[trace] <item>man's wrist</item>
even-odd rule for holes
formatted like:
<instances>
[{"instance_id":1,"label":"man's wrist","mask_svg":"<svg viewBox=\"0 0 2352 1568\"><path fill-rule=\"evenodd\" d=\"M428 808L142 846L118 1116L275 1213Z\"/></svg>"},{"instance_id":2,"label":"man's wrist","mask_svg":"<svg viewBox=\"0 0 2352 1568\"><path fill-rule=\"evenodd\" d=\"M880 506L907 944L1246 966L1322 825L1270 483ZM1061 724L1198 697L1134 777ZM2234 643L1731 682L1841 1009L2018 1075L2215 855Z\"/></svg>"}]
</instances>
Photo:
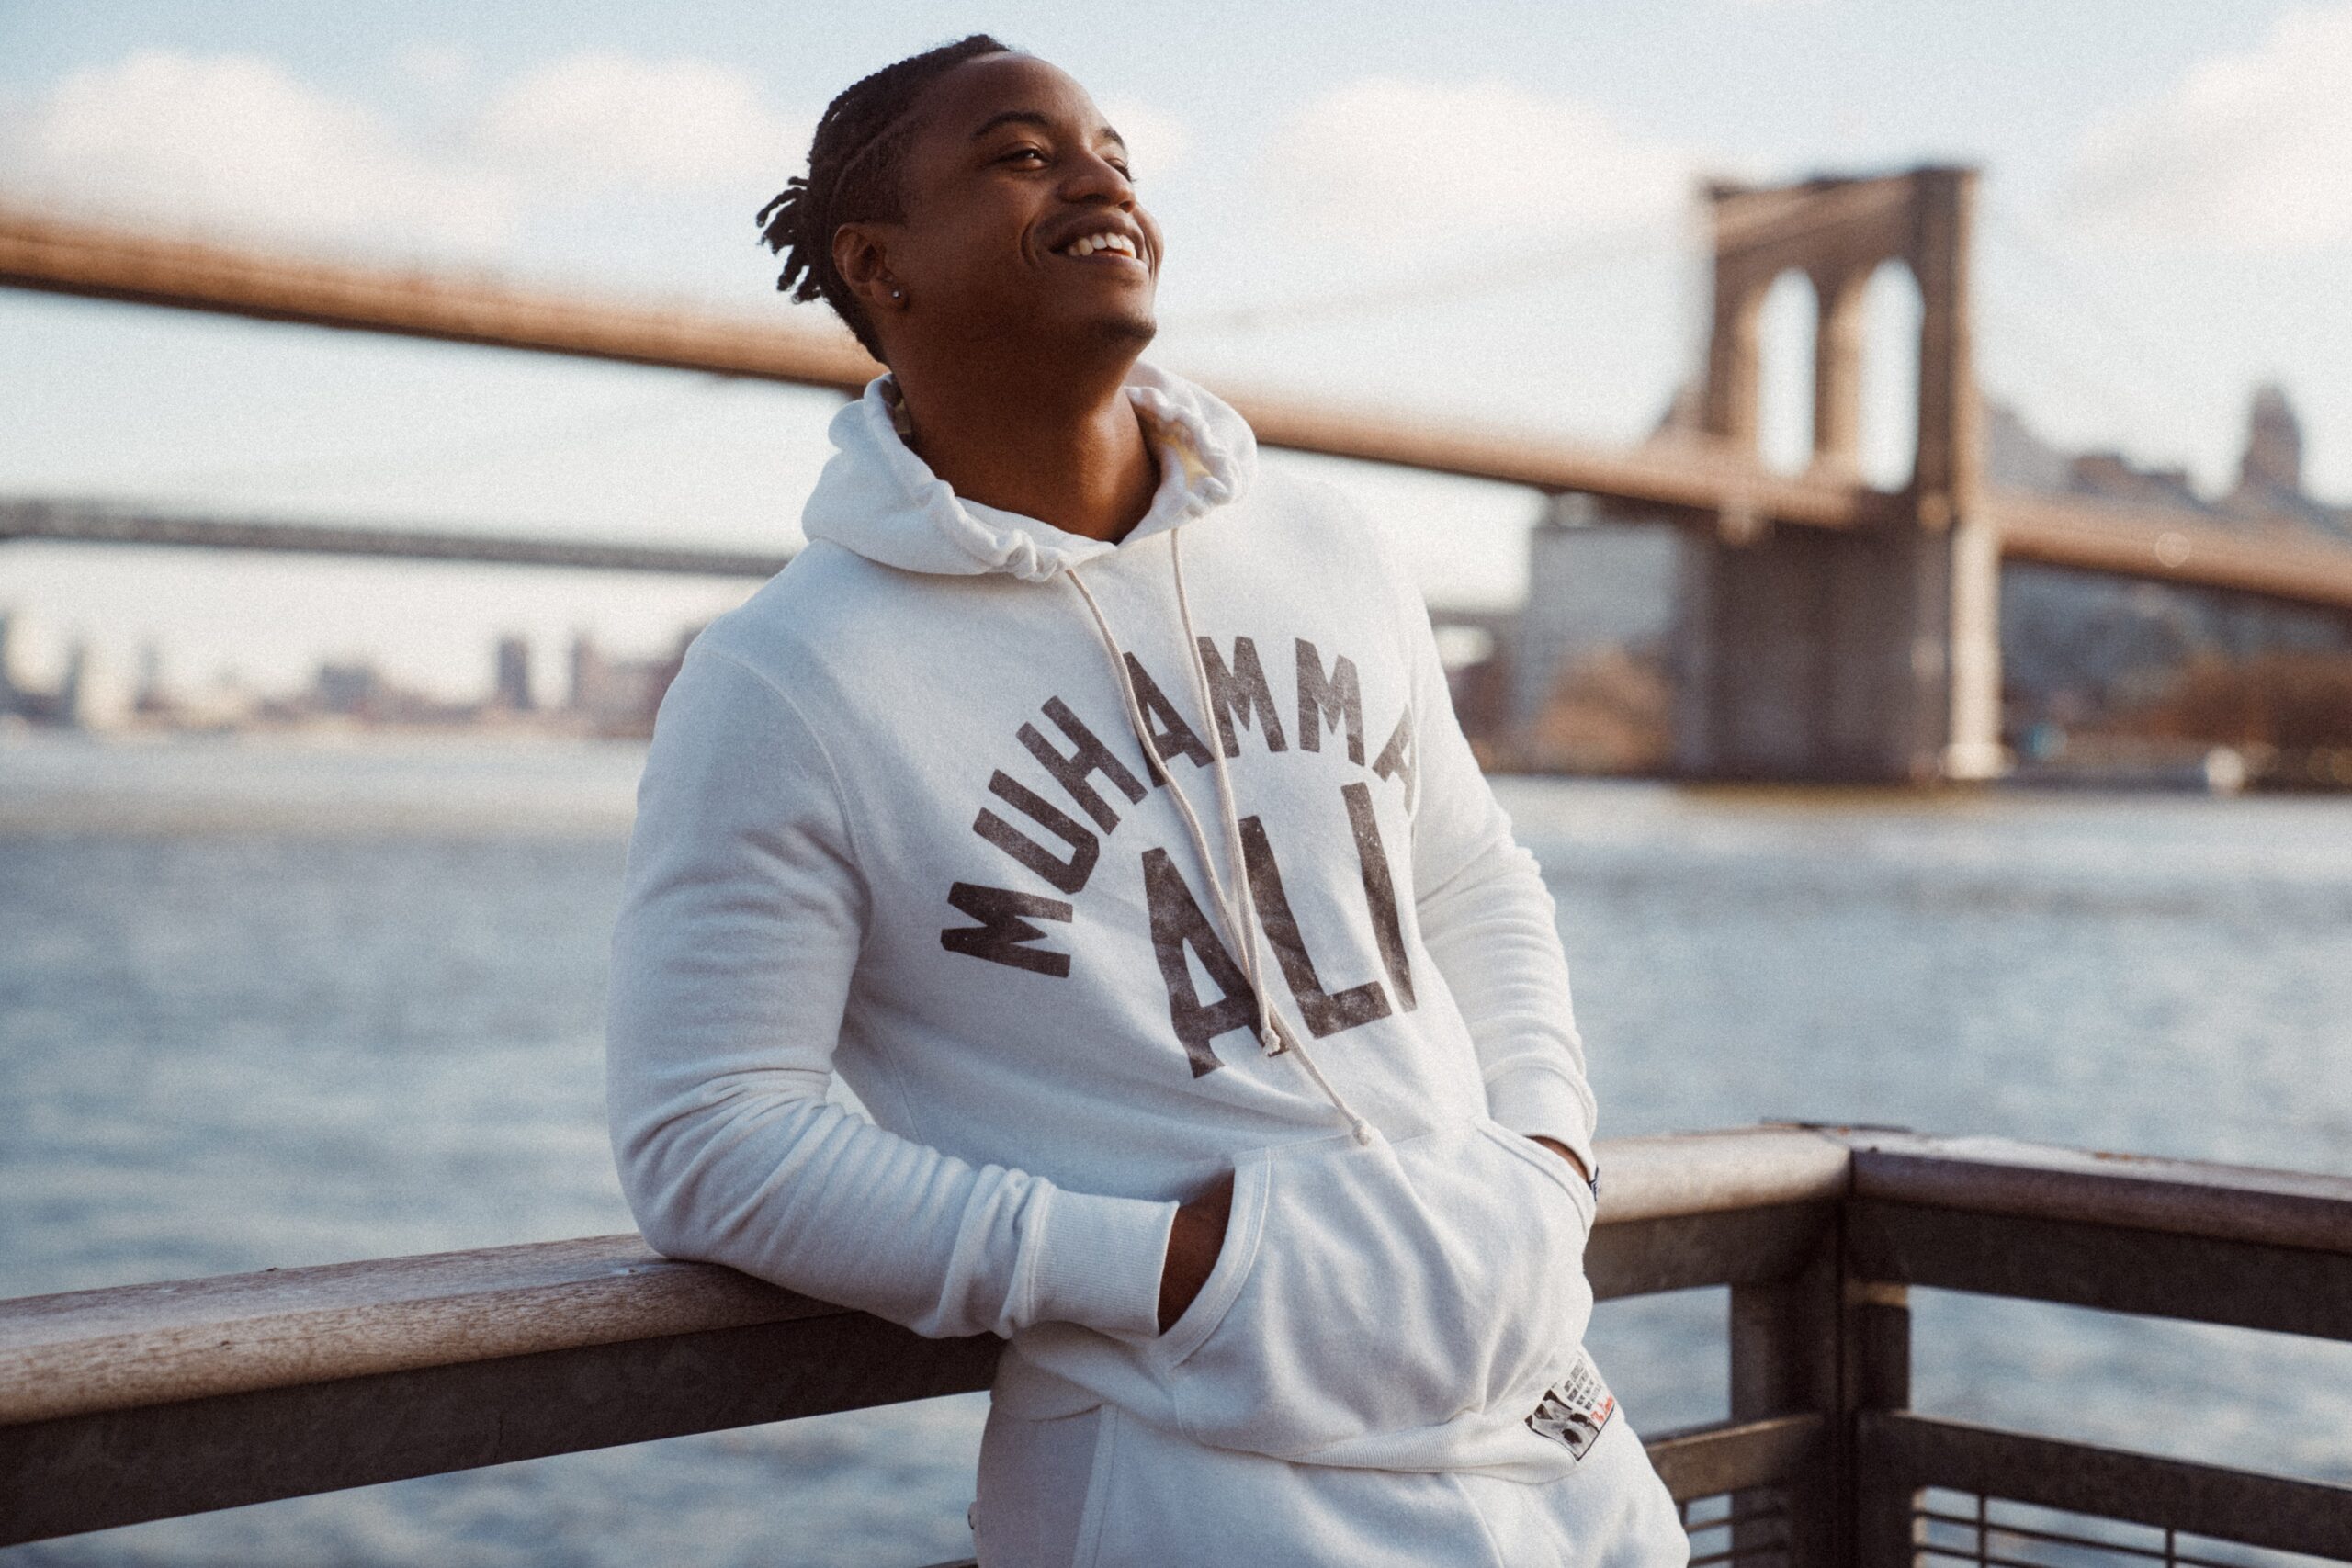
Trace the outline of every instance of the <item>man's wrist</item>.
<instances>
[{"instance_id":1,"label":"man's wrist","mask_svg":"<svg viewBox=\"0 0 2352 1568\"><path fill-rule=\"evenodd\" d=\"M1158 1326L1164 1335L1197 1298L1221 1253L1229 1218L1235 1179L1229 1171L1205 1192L1178 1207L1170 1233L1158 1298Z\"/></svg>"},{"instance_id":2,"label":"man's wrist","mask_svg":"<svg viewBox=\"0 0 2352 1568\"><path fill-rule=\"evenodd\" d=\"M1600 1191L1597 1164L1589 1168L1583 1159L1566 1145L1551 1137L1536 1134L1531 1138L1567 1160L1588 1185L1597 1201Z\"/></svg>"}]
</instances>

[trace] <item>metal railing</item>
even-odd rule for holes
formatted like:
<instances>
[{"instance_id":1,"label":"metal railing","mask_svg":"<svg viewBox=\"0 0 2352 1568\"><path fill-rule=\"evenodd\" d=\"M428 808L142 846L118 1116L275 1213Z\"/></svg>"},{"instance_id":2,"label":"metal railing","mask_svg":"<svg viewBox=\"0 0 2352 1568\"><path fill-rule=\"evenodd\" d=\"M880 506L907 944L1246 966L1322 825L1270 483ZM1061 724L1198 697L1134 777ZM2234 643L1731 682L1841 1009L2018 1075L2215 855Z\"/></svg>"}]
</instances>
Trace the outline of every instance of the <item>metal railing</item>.
<instances>
[{"instance_id":1,"label":"metal railing","mask_svg":"<svg viewBox=\"0 0 2352 1568\"><path fill-rule=\"evenodd\" d=\"M1694 1562L1886 1567L1953 1562L2025 1568L2089 1562L2208 1568L2218 1542L2352 1561L2352 1487L2265 1475L1928 1417L1908 1411L1913 1284L2352 1340L2352 1179L2090 1155L2002 1141L1779 1127L1609 1143L1610 1188L1586 1263L1600 1299L1729 1286L1730 1419L1648 1439L1651 1455L1693 1531ZM998 1346L991 1338L935 1340L716 1268L661 1259L634 1237L605 1237L0 1302L0 1544L548 1455L977 1390L989 1383Z\"/></svg>"}]
</instances>

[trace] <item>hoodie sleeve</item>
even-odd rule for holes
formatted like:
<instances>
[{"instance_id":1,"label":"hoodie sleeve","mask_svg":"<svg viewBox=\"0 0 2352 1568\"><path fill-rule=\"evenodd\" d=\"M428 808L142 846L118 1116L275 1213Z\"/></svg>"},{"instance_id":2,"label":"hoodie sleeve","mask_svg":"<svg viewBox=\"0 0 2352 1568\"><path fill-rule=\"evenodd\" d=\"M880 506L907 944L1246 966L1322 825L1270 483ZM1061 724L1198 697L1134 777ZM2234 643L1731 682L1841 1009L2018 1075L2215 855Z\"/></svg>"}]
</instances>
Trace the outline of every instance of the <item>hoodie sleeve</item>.
<instances>
[{"instance_id":1,"label":"hoodie sleeve","mask_svg":"<svg viewBox=\"0 0 2352 1568\"><path fill-rule=\"evenodd\" d=\"M1022 1171L972 1164L873 1124L826 1098L868 906L836 779L821 743L785 693L707 639L693 646L662 705L639 788L621 909L612 944L607 1017L607 1104L622 1188L648 1243L668 1256L717 1262L934 1337L1016 1331L1036 1321L1068 1321L1130 1340L1157 1335L1157 1292L1175 1204L1074 1192Z\"/></svg>"},{"instance_id":2,"label":"hoodie sleeve","mask_svg":"<svg viewBox=\"0 0 2352 1568\"><path fill-rule=\"evenodd\" d=\"M1592 1170L1596 1102L1588 1083L1582 1041L1575 1023L1566 960L1557 931L1555 906L1532 854L1519 843L1457 721L1427 609L1418 590L1383 548L1380 554L1402 626L1411 679L1413 870L1419 935L1462 1010L1481 1063L1490 1115L1511 1132L1556 1139Z\"/></svg>"}]
</instances>

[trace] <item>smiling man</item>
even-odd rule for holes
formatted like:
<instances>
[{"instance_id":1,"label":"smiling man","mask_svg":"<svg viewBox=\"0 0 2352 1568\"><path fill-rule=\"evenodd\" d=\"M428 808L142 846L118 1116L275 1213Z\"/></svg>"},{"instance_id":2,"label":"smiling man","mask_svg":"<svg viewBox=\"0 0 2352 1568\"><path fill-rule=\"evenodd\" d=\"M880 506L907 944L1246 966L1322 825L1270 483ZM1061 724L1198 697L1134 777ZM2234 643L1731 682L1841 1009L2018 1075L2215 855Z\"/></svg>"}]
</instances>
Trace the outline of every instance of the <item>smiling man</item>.
<instances>
[{"instance_id":1,"label":"smiling man","mask_svg":"<svg viewBox=\"0 0 2352 1568\"><path fill-rule=\"evenodd\" d=\"M1688 1552L1673 1506L1583 1348L1593 1115L1550 897L1463 740L1419 598L1343 497L1259 464L1249 426L1206 391L1142 363L1163 251L1116 131L1063 72L978 36L889 66L837 97L817 130L808 173L760 216L800 299L823 297L888 369L833 422L834 454L803 514L809 547L695 643L661 710L640 790L609 1001L609 1100L623 1184L649 1240L937 1335L1004 1335L973 1517L982 1564L1681 1564ZM872 1119L828 1099L837 1072Z\"/></svg>"}]
</instances>

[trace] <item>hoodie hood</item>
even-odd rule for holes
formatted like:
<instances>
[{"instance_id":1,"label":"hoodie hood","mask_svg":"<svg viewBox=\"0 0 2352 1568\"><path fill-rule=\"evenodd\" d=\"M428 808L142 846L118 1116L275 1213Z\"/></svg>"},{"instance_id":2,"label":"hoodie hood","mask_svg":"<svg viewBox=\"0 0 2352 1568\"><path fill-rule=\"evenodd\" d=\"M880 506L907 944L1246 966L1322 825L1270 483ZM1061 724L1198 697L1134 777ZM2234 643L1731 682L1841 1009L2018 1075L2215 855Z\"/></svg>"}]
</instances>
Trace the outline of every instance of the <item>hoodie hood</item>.
<instances>
[{"instance_id":1,"label":"hoodie hood","mask_svg":"<svg viewBox=\"0 0 2352 1568\"><path fill-rule=\"evenodd\" d=\"M878 377L832 420L829 434L835 447L803 513L803 529L809 540L829 540L867 558L899 570L938 575L1008 574L1026 581L1044 581L1071 568L1179 525L1244 495L1256 471L1256 442L1242 416L1224 401L1193 383L1139 361L1125 384L1160 463L1161 479L1145 516L1118 545L1075 535L1032 517L957 497L896 432L889 376Z\"/></svg>"}]
</instances>

